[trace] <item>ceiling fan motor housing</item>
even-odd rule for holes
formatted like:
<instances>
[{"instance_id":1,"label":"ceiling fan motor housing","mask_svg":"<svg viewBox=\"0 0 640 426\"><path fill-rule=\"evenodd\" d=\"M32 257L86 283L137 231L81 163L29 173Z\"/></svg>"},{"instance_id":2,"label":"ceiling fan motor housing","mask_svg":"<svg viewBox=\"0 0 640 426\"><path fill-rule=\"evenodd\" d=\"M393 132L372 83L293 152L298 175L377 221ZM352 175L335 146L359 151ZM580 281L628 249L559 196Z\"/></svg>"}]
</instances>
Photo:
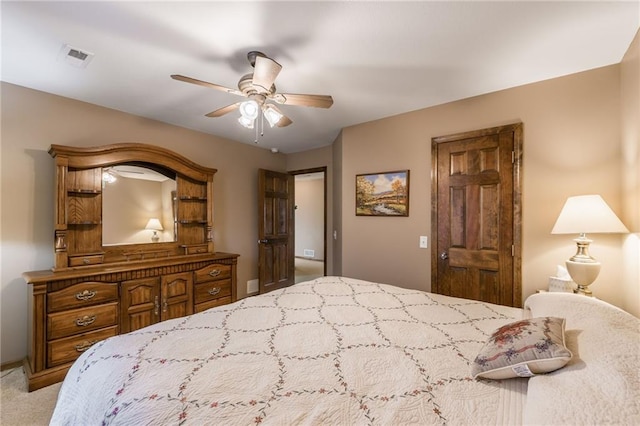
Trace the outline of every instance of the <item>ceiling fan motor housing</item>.
<instances>
[{"instance_id":1,"label":"ceiling fan motor housing","mask_svg":"<svg viewBox=\"0 0 640 426\"><path fill-rule=\"evenodd\" d=\"M239 80L238 85L238 89L248 97L253 94L262 94L266 96L273 95L276 91L275 84L272 84L270 89L267 93L261 87L253 85L253 74L251 73L245 75Z\"/></svg>"},{"instance_id":2,"label":"ceiling fan motor housing","mask_svg":"<svg viewBox=\"0 0 640 426\"><path fill-rule=\"evenodd\" d=\"M252 67L255 67L256 58L259 56L262 57L267 57L264 53L257 51L251 51L247 53L247 58L250 63Z\"/></svg>"}]
</instances>

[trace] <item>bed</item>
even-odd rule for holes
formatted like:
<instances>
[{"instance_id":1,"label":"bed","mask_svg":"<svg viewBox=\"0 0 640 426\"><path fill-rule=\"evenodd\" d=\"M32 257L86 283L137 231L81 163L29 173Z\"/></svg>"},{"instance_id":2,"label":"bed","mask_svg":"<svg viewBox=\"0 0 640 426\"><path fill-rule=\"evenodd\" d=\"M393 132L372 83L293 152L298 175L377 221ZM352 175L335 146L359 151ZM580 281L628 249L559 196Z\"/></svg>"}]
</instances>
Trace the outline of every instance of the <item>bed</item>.
<instances>
[{"instance_id":1,"label":"bed","mask_svg":"<svg viewBox=\"0 0 640 426\"><path fill-rule=\"evenodd\" d=\"M450 297L378 283L340 277L324 277L212 309L191 316L168 321L99 342L81 356L70 369L61 388L51 425L131 424L216 424L235 425L264 424L468 424L640 424L640 339L638 319L600 300L569 294L552 293L532 295L521 309ZM524 319L561 316L566 330L562 337L572 355L563 367L546 374L497 380L473 376L492 333Z\"/></svg>"}]
</instances>

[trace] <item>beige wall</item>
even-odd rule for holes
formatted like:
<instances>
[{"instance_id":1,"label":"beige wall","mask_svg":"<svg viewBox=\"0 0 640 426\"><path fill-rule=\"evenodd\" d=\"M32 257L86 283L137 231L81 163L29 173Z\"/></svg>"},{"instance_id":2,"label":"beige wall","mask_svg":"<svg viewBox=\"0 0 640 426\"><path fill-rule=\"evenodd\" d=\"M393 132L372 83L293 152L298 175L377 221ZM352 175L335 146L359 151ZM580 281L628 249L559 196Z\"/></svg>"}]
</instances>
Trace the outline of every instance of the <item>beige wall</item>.
<instances>
[{"instance_id":1,"label":"beige wall","mask_svg":"<svg viewBox=\"0 0 640 426\"><path fill-rule=\"evenodd\" d=\"M480 96L392 117L343 129L342 140L342 272L345 276L374 280L430 291L430 250L417 248L419 235L430 235L430 138L518 122L524 123L524 144L522 174L523 198L523 298L548 286L548 277L576 251L571 236L549 234L565 199L571 195L599 193L619 215L623 207L620 171L622 165L621 136L620 64ZM406 218L355 217L354 184L355 174L410 168L410 216ZM618 235L594 235L591 253L602 262L602 272L592 288L596 296L622 307L624 298L620 290L622 260L622 237ZM632 97L637 101L638 91Z\"/></svg>"},{"instance_id":2,"label":"beige wall","mask_svg":"<svg viewBox=\"0 0 640 426\"><path fill-rule=\"evenodd\" d=\"M50 145L93 146L121 142L149 143L170 149L204 166L218 169L214 183L214 238L216 250L239 253L238 268L239 297L246 295L246 282L257 276L257 180L259 168L285 171L286 156L245 144L234 142L112 110L8 84L2 83L1 173L1 215L0 219L1 245L0 319L1 335L1 363L16 361L24 357L27 349L27 286L20 276L23 271L45 269L53 267L53 192L54 162L47 152Z\"/></svg>"},{"instance_id":3,"label":"beige wall","mask_svg":"<svg viewBox=\"0 0 640 426\"><path fill-rule=\"evenodd\" d=\"M640 317L640 30L623 59L621 66L621 87L622 109L621 113L623 162L621 167L622 173L622 184L623 204L622 219L632 233L624 239L623 254L623 275L620 287L623 301L622 308Z\"/></svg>"}]
</instances>

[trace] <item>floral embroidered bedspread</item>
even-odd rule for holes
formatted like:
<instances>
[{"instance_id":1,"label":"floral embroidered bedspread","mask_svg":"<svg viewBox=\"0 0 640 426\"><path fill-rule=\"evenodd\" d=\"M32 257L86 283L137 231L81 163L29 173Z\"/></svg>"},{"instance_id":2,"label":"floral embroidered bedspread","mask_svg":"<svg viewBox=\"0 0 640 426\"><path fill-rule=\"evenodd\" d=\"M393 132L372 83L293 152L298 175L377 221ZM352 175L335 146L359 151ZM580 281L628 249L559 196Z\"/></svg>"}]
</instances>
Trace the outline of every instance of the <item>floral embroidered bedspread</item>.
<instances>
[{"instance_id":1,"label":"floral embroidered bedspread","mask_svg":"<svg viewBox=\"0 0 640 426\"><path fill-rule=\"evenodd\" d=\"M522 317L523 310L341 277L324 277L186 317L159 323L131 333L111 338L96 344L74 363L63 384L52 420L53 425L105 424L140 425L189 424L193 425L308 424L364 425L369 424L479 424L520 423L519 413L527 382L517 378L509 381L476 381L471 378L471 364L489 334L498 327Z\"/></svg>"}]
</instances>

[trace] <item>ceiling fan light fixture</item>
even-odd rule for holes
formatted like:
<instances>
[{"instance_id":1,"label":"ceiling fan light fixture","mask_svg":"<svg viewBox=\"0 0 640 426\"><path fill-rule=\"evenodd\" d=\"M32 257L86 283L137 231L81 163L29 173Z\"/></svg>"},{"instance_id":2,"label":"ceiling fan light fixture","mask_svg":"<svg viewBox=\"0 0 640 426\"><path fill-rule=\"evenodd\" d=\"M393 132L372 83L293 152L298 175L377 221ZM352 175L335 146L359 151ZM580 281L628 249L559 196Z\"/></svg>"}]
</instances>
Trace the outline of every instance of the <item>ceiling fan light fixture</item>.
<instances>
[{"instance_id":1,"label":"ceiling fan light fixture","mask_svg":"<svg viewBox=\"0 0 640 426\"><path fill-rule=\"evenodd\" d=\"M246 117L245 116L241 116L238 118L238 122L244 127L248 129L253 129L254 127L254 120Z\"/></svg>"},{"instance_id":2,"label":"ceiling fan light fixture","mask_svg":"<svg viewBox=\"0 0 640 426\"><path fill-rule=\"evenodd\" d=\"M253 100L249 100L241 103L239 109L242 116L247 119L252 121L256 119L259 111L259 107L257 102Z\"/></svg>"},{"instance_id":3,"label":"ceiling fan light fixture","mask_svg":"<svg viewBox=\"0 0 640 426\"><path fill-rule=\"evenodd\" d=\"M270 125L270 127L273 127L282 119L283 115L272 106L271 105L267 105L263 110L264 115Z\"/></svg>"}]
</instances>

